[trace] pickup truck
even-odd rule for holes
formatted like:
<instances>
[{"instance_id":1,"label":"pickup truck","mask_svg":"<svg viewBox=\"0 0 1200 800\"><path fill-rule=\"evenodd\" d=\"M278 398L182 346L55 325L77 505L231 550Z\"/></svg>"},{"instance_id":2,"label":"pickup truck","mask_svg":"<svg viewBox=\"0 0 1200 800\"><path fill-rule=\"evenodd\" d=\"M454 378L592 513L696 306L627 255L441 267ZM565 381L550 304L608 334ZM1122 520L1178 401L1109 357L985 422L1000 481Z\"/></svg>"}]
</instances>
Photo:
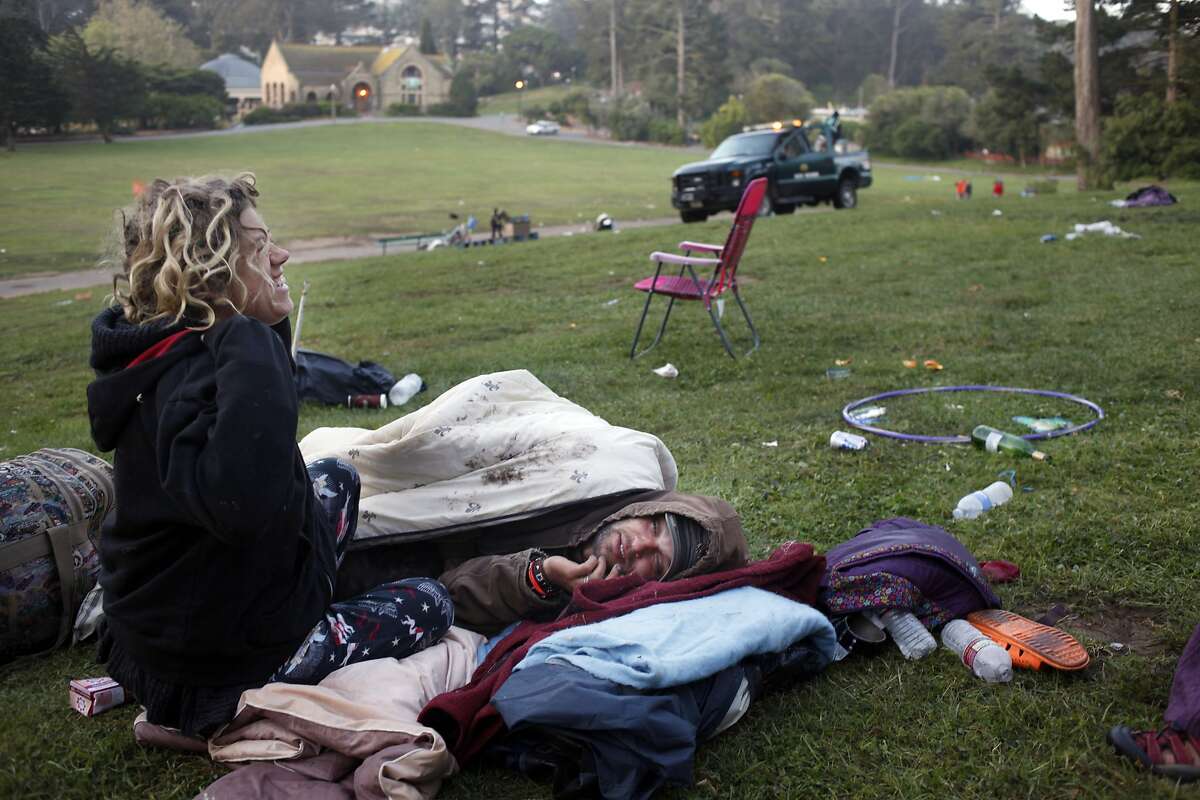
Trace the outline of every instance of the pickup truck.
<instances>
[{"instance_id":1,"label":"pickup truck","mask_svg":"<svg viewBox=\"0 0 1200 800\"><path fill-rule=\"evenodd\" d=\"M776 122L733 135L724 140L705 161L686 164L675 171L672 178L672 205L679 210L683 222L701 222L719 211L736 209L746 184L751 180L766 175L770 181L765 203L776 214L791 213L799 204L814 205L820 202L830 202L838 209L857 207L857 189L869 187L872 181L869 156L865 150L845 151L848 143L835 137L836 125L829 122L804 124L798 120L786 123Z\"/></svg>"}]
</instances>

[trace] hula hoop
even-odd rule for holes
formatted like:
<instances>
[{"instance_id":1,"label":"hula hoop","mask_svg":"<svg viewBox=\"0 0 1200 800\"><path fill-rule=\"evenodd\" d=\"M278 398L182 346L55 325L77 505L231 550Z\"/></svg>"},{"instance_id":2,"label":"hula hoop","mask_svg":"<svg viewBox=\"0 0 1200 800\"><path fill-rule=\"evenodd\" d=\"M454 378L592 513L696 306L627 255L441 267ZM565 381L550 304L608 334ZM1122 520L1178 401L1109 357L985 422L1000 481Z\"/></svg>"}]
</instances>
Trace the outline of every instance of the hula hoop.
<instances>
[{"instance_id":1,"label":"hula hoop","mask_svg":"<svg viewBox=\"0 0 1200 800\"><path fill-rule=\"evenodd\" d=\"M888 398L910 395L943 392L982 391L1016 393L1057 398L1076 403L1090 409L1097 416L1082 424L1047 432L1023 434L1022 438L1032 441L1050 439L1075 434L1095 426L1106 415L1101 407L1085 398L1061 392L1013 387L982 385L959 385L961 386L927 387L895 390L878 394L847 404L841 411L842 419L853 427L879 436L915 442L954 444L962 444L971 442L969 435L941 436L902 433L872 426L855 420L850 412L862 406Z\"/></svg>"}]
</instances>

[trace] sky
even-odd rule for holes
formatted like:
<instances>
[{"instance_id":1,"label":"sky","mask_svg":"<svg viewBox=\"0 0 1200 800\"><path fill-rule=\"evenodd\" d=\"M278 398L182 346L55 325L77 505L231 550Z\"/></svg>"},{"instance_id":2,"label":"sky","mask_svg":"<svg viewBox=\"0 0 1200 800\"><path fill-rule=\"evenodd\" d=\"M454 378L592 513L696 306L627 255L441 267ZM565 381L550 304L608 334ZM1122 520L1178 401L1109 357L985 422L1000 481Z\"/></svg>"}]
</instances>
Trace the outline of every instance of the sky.
<instances>
[{"instance_id":1,"label":"sky","mask_svg":"<svg viewBox=\"0 0 1200 800\"><path fill-rule=\"evenodd\" d=\"M1030 14L1035 14L1046 20L1073 20L1075 15L1073 7L1068 8L1068 0L1022 0L1021 5L1024 11Z\"/></svg>"}]
</instances>

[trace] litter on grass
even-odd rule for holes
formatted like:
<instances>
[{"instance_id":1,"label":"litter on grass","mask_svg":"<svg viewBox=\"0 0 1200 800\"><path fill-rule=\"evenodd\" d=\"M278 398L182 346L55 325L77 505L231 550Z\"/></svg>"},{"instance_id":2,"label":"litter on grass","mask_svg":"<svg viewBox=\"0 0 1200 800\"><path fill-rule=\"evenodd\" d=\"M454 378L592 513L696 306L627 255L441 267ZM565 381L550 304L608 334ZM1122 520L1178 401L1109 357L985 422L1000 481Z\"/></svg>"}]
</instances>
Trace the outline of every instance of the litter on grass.
<instances>
[{"instance_id":1,"label":"litter on grass","mask_svg":"<svg viewBox=\"0 0 1200 800\"><path fill-rule=\"evenodd\" d=\"M925 368L931 371L940 371L944 369L943 365L933 359L926 359L923 363Z\"/></svg>"},{"instance_id":2,"label":"litter on grass","mask_svg":"<svg viewBox=\"0 0 1200 800\"><path fill-rule=\"evenodd\" d=\"M864 422L872 420L878 420L884 417L887 411L886 407L880 406L871 406L856 411L851 414L852 419L857 422Z\"/></svg>"},{"instance_id":3,"label":"litter on grass","mask_svg":"<svg viewBox=\"0 0 1200 800\"><path fill-rule=\"evenodd\" d=\"M827 378L831 380L840 380L848 378L851 373L851 369L844 367L831 367L826 369L825 373Z\"/></svg>"},{"instance_id":4,"label":"litter on grass","mask_svg":"<svg viewBox=\"0 0 1200 800\"><path fill-rule=\"evenodd\" d=\"M660 367L653 369L654 374L664 378L672 379L677 377L679 373L678 369L673 364L669 362Z\"/></svg>"},{"instance_id":5,"label":"litter on grass","mask_svg":"<svg viewBox=\"0 0 1200 800\"><path fill-rule=\"evenodd\" d=\"M994 209L992 213L992 216L999 217L1003 215L1003 214L1002 210L998 209Z\"/></svg>"},{"instance_id":6,"label":"litter on grass","mask_svg":"<svg viewBox=\"0 0 1200 800\"><path fill-rule=\"evenodd\" d=\"M760 443L764 447L773 448L777 448L779 445L778 440L770 440L772 441L767 441Z\"/></svg>"},{"instance_id":7,"label":"litter on grass","mask_svg":"<svg viewBox=\"0 0 1200 800\"><path fill-rule=\"evenodd\" d=\"M613 299L606 301L604 305L607 306L615 306L620 302L619 298L613 298Z\"/></svg>"},{"instance_id":8,"label":"litter on grass","mask_svg":"<svg viewBox=\"0 0 1200 800\"><path fill-rule=\"evenodd\" d=\"M1040 240L1043 243L1052 243L1058 240L1055 234L1050 233L1042 236Z\"/></svg>"},{"instance_id":9,"label":"litter on grass","mask_svg":"<svg viewBox=\"0 0 1200 800\"><path fill-rule=\"evenodd\" d=\"M1035 418L1027 416L1013 416L1012 420L1017 423L1022 425L1037 433L1042 433L1057 430L1063 428L1070 427L1072 424L1070 420L1061 417L1039 418Z\"/></svg>"},{"instance_id":10,"label":"litter on grass","mask_svg":"<svg viewBox=\"0 0 1200 800\"><path fill-rule=\"evenodd\" d=\"M831 448L836 449L857 451L865 449L868 445L868 440L862 436L843 431L835 431L831 436L829 442Z\"/></svg>"},{"instance_id":11,"label":"litter on grass","mask_svg":"<svg viewBox=\"0 0 1200 800\"><path fill-rule=\"evenodd\" d=\"M835 359L834 363L838 366L847 366L852 363L852 359L848 358L846 359Z\"/></svg>"},{"instance_id":12,"label":"litter on grass","mask_svg":"<svg viewBox=\"0 0 1200 800\"><path fill-rule=\"evenodd\" d=\"M915 359L906 359L902 361L904 367L909 369L913 369L917 367L918 363Z\"/></svg>"},{"instance_id":13,"label":"litter on grass","mask_svg":"<svg viewBox=\"0 0 1200 800\"><path fill-rule=\"evenodd\" d=\"M1067 234L1067 240L1073 240L1088 233L1098 233L1109 236L1133 239L1141 239L1140 235L1125 231L1108 220L1104 220L1089 224L1081 223L1075 223L1073 232Z\"/></svg>"}]
</instances>

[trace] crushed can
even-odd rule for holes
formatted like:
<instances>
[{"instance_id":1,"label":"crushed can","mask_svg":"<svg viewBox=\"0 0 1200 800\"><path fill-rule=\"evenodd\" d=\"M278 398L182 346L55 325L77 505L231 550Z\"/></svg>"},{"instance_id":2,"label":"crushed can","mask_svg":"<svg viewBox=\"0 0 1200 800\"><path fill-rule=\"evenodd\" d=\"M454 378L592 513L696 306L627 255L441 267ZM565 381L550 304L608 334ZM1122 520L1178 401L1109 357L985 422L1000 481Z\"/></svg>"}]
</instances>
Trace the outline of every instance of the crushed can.
<instances>
[{"instance_id":1,"label":"crushed can","mask_svg":"<svg viewBox=\"0 0 1200 800\"><path fill-rule=\"evenodd\" d=\"M830 447L834 449L851 450L857 451L865 449L868 445L868 440L862 436L839 430L834 432L830 438Z\"/></svg>"}]
</instances>

